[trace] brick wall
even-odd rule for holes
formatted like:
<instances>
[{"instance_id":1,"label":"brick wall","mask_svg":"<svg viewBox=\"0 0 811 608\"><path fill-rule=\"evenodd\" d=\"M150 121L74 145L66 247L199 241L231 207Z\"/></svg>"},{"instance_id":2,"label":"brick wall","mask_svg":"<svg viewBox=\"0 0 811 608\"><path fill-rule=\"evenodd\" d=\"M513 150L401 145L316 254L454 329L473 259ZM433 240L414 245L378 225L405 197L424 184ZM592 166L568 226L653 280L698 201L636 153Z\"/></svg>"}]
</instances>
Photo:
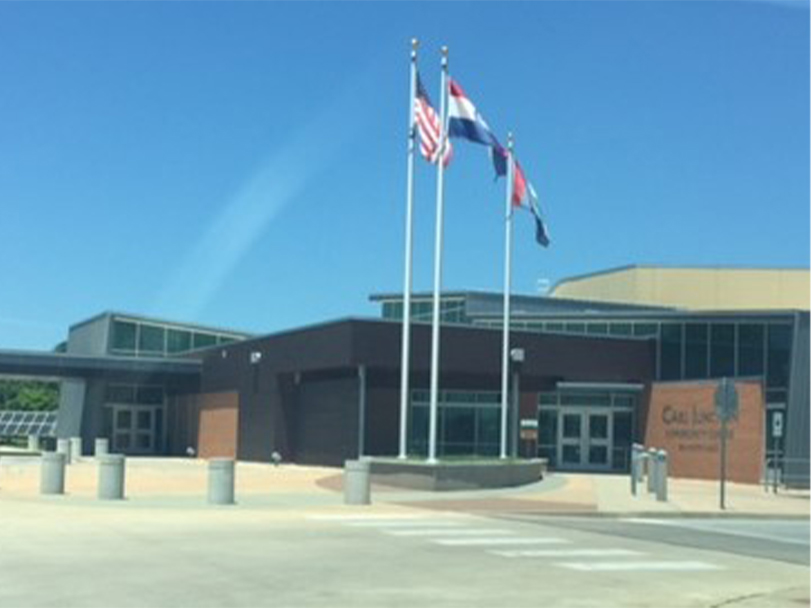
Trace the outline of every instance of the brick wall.
<instances>
[{"instance_id":1,"label":"brick wall","mask_svg":"<svg viewBox=\"0 0 811 608\"><path fill-rule=\"evenodd\" d=\"M215 457L236 458L237 450L238 407L239 397L237 392L223 392L219 393L206 393L198 396L196 409L197 417L197 455L201 458L211 458Z\"/></svg>"},{"instance_id":2,"label":"brick wall","mask_svg":"<svg viewBox=\"0 0 811 608\"><path fill-rule=\"evenodd\" d=\"M694 382L654 383L651 390L647 420L644 430L645 446L668 450L670 471L671 476L702 479L718 479L720 474L720 423L715 414L714 405L714 394L718 385L716 381ZM756 483L760 481L764 446L764 397L761 383L756 381L735 381L739 397L739 417L728 424L729 434L727 445L727 480L745 483Z\"/></svg>"}]
</instances>

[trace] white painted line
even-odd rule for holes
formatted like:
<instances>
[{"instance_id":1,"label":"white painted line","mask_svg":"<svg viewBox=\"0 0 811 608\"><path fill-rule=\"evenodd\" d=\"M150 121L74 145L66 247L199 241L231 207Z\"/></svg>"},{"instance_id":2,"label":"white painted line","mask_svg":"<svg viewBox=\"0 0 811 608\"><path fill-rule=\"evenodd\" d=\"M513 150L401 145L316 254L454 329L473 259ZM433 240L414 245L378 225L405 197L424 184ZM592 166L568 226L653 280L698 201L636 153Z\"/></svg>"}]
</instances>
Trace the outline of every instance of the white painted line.
<instances>
[{"instance_id":1,"label":"white painted line","mask_svg":"<svg viewBox=\"0 0 811 608\"><path fill-rule=\"evenodd\" d=\"M339 522L348 521L390 520L411 520L426 519L430 516L423 514L400 514L396 513L390 514L371 513L367 514L317 514L305 515L306 519L318 521L335 521Z\"/></svg>"},{"instance_id":2,"label":"white painted line","mask_svg":"<svg viewBox=\"0 0 811 608\"><path fill-rule=\"evenodd\" d=\"M604 562L594 561L596 562L559 562L555 565L570 569L582 571L687 571L718 570L722 569L720 566L704 562L696 561L638 561Z\"/></svg>"},{"instance_id":3,"label":"white painted line","mask_svg":"<svg viewBox=\"0 0 811 608\"><path fill-rule=\"evenodd\" d=\"M605 557L636 556L645 555L641 552L627 549L590 549L539 549L517 550L492 550L488 552L492 554L510 558L521 557L553 557L557 558L570 557Z\"/></svg>"},{"instance_id":4,"label":"white painted line","mask_svg":"<svg viewBox=\"0 0 811 608\"><path fill-rule=\"evenodd\" d=\"M679 524L670 521L659 519L646 518L634 517L630 518L621 518L618 520L627 523L633 523L650 525L669 526L675 526Z\"/></svg>"},{"instance_id":5,"label":"white painted line","mask_svg":"<svg viewBox=\"0 0 811 608\"><path fill-rule=\"evenodd\" d=\"M438 539L432 540L432 543L449 546L474 546L517 545L562 544L567 544L571 542L562 538L542 537L485 537L483 538L460 538Z\"/></svg>"},{"instance_id":6,"label":"white painted line","mask_svg":"<svg viewBox=\"0 0 811 608\"><path fill-rule=\"evenodd\" d=\"M381 530L385 533L394 536L472 536L481 535L483 536L508 535L514 532L504 529L485 529L465 528L457 529L451 528L447 529L435 528L418 528L416 529L390 530Z\"/></svg>"},{"instance_id":7,"label":"white painted line","mask_svg":"<svg viewBox=\"0 0 811 608\"><path fill-rule=\"evenodd\" d=\"M355 521L342 522L345 526L375 528L402 528L425 527L450 527L466 525L461 522L449 519L445 520L429 520L425 519L403 520L392 520L387 520Z\"/></svg>"}]
</instances>

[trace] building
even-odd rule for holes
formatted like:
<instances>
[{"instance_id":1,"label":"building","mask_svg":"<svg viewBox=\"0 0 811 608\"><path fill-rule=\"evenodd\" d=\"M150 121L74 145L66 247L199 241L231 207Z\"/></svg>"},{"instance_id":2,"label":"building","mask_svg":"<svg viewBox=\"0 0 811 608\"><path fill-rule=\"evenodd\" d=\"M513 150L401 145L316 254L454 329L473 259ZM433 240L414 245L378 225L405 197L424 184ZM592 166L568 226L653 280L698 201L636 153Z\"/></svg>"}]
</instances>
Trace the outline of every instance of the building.
<instances>
[{"instance_id":1,"label":"building","mask_svg":"<svg viewBox=\"0 0 811 608\"><path fill-rule=\"evenodd\" d=\"M633 441L670 449L675 474L711 478L717 474L718 421L713 412L713 395L720 377L734 378L740 395L740 413L731 424L731 479L759 482L767 459L780 455L780 466L793 479L808 481L809 417L809 312L801 309L697 310L643 303L561 297L513 296L512 345L525 351L524 363L513 363L509 422L510 452L522 457L543 456L561 470L625 471ZM381 318L339 320L263 336L108 312L71 327L62 352L42 353L0 352L0 373L59 378L62 384L57 432L61 436L83 436L85 452L97 436L109 437L112 449L123 453L185 455L190 447L201 457L226 456L267 462L275 450L293 462L334 465L361 455L395 455L398 450L402 297L398 294L378 294L370 299L380 305ZM463 455L494 456L499 452L500 418L502 295L495 292L444 292L441 303L442 332L438 453L442 458ZM415 456L427 453L431 294L415 294L413 301L413 329L407 450ZM785 433L774 436L780 421Z\"/></svg>"},{"instance_id":2,"label":"building","mask_svg":"<svg viewBox=\"0 0 811 608\"><path fill-rule=\"evenodd\" d=\"M762 310L785 309L809 310L809 299L811 292L811 276L808 268L779 268L675 267L640 265L631 265L563 279L552 288L552 296L622 303L644 304L685 308L691 310Z\"/></svg>"}]
</instances>

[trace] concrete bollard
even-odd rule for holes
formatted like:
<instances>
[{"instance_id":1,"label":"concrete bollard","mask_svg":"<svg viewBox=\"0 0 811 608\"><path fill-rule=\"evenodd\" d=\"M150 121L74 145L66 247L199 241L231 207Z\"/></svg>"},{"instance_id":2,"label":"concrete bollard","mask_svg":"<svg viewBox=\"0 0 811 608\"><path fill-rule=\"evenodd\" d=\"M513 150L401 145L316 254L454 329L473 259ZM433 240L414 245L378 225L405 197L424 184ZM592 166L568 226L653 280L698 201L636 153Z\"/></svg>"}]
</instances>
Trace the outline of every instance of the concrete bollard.
<instances>
[{"instance_id":1,"label":"concrete bollard","mask_svg":"<svg viewBox=\"0 0 811 608\"><path fill-rule=\"evenodd\" d=\"M651 493L655 492L656 488L657 471L656 462L656 457L657 451L652 448L647 451L645 455L647 463L647 491Z\"/></svg>"},{"instance_id":2,"label":"concrete bollard","mask_svg":"<svg viewBox=\"0 0 811 608\"><path fill-rule=\"evenodd\" d=\"M108 455L109 451L109 440L106 438L96 438L94 444L94 455L97 457Z\"/></svg>"},{"instance_id":3,"label":"concrete bollard","mask_svg":"<svg viewBox=\"0 0 811 608\"><path fill-rule=\"evenodd\" d=\"M70 442L71 450L70 448L71 458L71 462L77 462L81 459L83 450L82 449L82 439L79 437L71 437Z\"/></svg>"},{"instance_id":4,"label":"concrete bollard","mask_svg":"<svg viewBox=\"0 0 811 608\"><path fill-rule=\"evenodd\" d=\"M41 467L40 494L64 494L65 486L65 473L66 457L64 453L54 452L43 452L41 459Z\"/></svg>"},{"instance_id":5,"label":"concrete bollard","mask_svg":"<svg viewBox=\"0 0 811 608\"><path fill-rule=\"evenodd\" d=\"M632 495L636 496L638 483L641 481L642 457L642 446L633 443L631 454L630 472L631 490Z\"/></svg>"},{"instance_id":6,"label":"concrete bollard","mask_svg":"<svg viewBox=\"0 0 811 608\"><path fill-rule=\"evenodd\" d=\"M208 492L208 504L231 505L235 503L234 491L235 483L235 463L233 459L209 459Z\"/></svg>"},{"instance_id":7,"label":"concrete bollard","mask_svg":"<svg viewBox=\"0 0 811 608\"><path fill-rule=\"evenodd\" d=\"M98 457L98 477L97 498L104 500L119 500L124 499L125 471L125 459L124 455L118 454L107 454Z\"/></svg>"},{"instance_id":8,"label":"concrete bollard","mask_svg":"<svg viewBox=\"0 0 811 608\"><path fill-rule=\"evenodd\" d=\"M367 505L371 504L370 480L370 462L367 460L346 460L343 480L344 488L344 500L345 504L354 505Z\"/></svg>"},{"instance_id":9,"label":"concrete bollard","mask_svg":"<svg viewBox=\"0 0 811 608\"><path fill-rule=\"evenodd\" d=\"M65 464L71 464L71 443L69 439L65 438L58 438L56 446L56 452L64 455Z\"/></svg>"},{"instance_id":10,"label":"concrete bollard","mask_svg":"<svg viewBox=\"0 0 811 608\"><path fill-rule=\"evenodd\" d=\"M27 440L27 447L28 451L35 452L40 451L39 436L35 435L28 435Z\"/></svg>"},{"instance_id":11,"label":"concrete bollard","mask_svg":"<svg viewBox=\"0 0 811 608\"><path fill-rule=\"evenodd\" d=\"M661 449L657 454L656 466L657 470L657 474L656 497L657 501L667 501L668 471L668 459L667 452Z\"/></svg>"}]
</instances>

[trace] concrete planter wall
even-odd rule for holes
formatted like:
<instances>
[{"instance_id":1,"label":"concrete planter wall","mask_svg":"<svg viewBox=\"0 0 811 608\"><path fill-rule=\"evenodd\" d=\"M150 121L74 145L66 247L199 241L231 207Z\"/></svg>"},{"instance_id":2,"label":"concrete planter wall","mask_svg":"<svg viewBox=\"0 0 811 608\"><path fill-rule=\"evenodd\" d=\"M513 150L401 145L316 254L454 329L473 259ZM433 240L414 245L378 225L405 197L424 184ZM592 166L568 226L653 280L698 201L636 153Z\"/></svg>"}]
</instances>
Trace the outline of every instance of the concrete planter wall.
<instances>
[{"instance_id":1,"label":"concrete planter wall","mask_svg":"<svg viewBox=\"0 0 811 608\"><path fill-rule=\"evenodd\" d=\"M500 462L496 460L488 461L448 461L431 464L419 461L402 461L394 459L371 459L372 482L397 487L419 490L438 491L469 490L520 486L538 481L545 475L547 460L541 459Z\"/></svg>"}]
</instances>

